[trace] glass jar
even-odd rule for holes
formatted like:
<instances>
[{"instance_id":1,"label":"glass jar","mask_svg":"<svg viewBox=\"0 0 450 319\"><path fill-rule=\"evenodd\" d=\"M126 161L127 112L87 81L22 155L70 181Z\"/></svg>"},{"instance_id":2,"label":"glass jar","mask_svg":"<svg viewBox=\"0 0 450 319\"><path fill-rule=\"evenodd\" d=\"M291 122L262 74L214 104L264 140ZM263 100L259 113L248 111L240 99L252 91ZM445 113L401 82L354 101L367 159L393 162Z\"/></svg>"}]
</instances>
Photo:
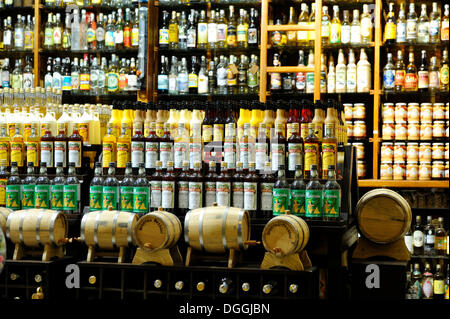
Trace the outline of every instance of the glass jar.
<instances>
[{"instance_id":1,"label":"glass jar","mask_svg":"<svg viewBox=\"0 0 450 319\"><path fill-rule=\"evenodd\" d=\"M433 114L432 116L433 120L445 120L445 108L444 103L434 103L433 108Z\"/></svg>"},{"instance_id":2,"label":"glass jar","mask_svg":"<svg viewBox=\"0 0 450 319\"><path fill-rule=\"evenodd\" d=\"M431 178L431 171L432 167L431 166L431 162L426 162L425 160L424 162L420 162L419 169L419 180L430 180Z\"/></svg>"},{"instance_id":3,"label":"glass jar","mask_svg":"<svg viewBox=\"0 0 450 319\"><path fill-rule=\"evenodd\" d=\"M402 142L395 142L394 145L394 162L398 162L403 161L403 163L406 159L407 151L406 147L406 143Z\"/></svg>"},{"instance_id":4,"label":"glass jar","mask_svg":"<svg viewBox=\"0 0 450 319\"><path fill-rule=\"evenodd\" d=\"M420 108L419 103L410 103L408 104L407 113L407 119L408 123L413 122L419 122L420 120Z\"/></svg>"},{"instance_id":5,"label":"glass jar","mask_svg":"<svg viewBox=\"0 0 450 319\"><path fill-rule=\"evenodd\" d=\"M420 143L419 150L419 161L422 162L431 162L432 156L432 154L431 143Z\"/></svg>"},{"instance_id":6,"label":"glass jar","mask_svg":"<svg viewBox=\"0 0 450 319\"><path fill-rule=\"evenodd\" d=\"M347 121L351 121L353 118L353 105L351 104L343 104L344 108L344 113L346 122Z\"/></svg>"},{"instance_id":7,"label":"glass jar","mask_svg":"<svg viewBox=\"0 0 450 319\"><path fill-rule=\"evenodd\" d=\"M420 126L419 122L408 122L408 126L407 137L408 140L419 140L420 136Z\"/></svg>"},{"instance_id":8,"label":"glass jar","mask_svg":"<svg viewBox=\"0 0 450 319\"><path fill-rule=\"evenodd\" d=\"M398 123L398 121L395 125L395 139L398 140L406 140L407 138L407 126L406 122L402 123Z\"/></svg>"},{"instance_id":9,"label":"glass jar","mask_svg":"<svg viewBox=\"0 0 450 319\"><path fill-rule=\"evenodd\" d=\"M382 109L382 116L383 122L389 122L394 123L395 119L395 108L393 103L384 103Z\"/></svg>"},{"instance_id":10,"label":"glass jar","mask_svg":"<svg viewBox=\"0 0 450 319\"><path fill-rule=\"evenodd\" d=\"M407 104L402 102L400 103L396 103L395 106L395 122L397 123L406 122L407 120Z\"/></svg>"},{"instance_id":11,"label":"glass jar","mask_svg":"<svg viewBox=\"0 0 450 319\"><path fill-rule=\"evenodd\" d=\"M381 152L380 150L381 156L381 162L388 162L392 163L394 154L393 142L383 142L381 145Z\"/></svg>"},{"instance_id":12,"label":"glass jar","mask_svg":"<svg viewBox=\"0 0 450 319\"><path fill-rule=\"evenodd\" d=\"M403 161L396 161L395 163L394 161L393 172L393 179L396 180L404 180L406 176L406 169L405 162Z\"/></svg>"},{"instance_id":13,"label":"glass jar","mask_svg":"<svg viewBox=\"0 0 450 319\"><path fill-rule=\"evenodd\" d=\"M406 169L406 180L417 180L418 178L418 171L419 167L417 162L407 162Z\"/></svg>"},{"instance_id":14,"label":"glass jar","mask_svg":"<svg viewBox=\"0 0 450 319\"><path fill-rule=\"evenodd\" d=\"M385 140L391 140L395 139L395 126L393 122L385 122L383 123L382 132L382 139Z\"/></svg>"},{"instance_id":15,"label":"glass jar","mask_svg":"<svg viewBox=\"0 0 450 319\"><path fill-rule=\"evenodd\" d=\"M366 125L364 121L356 121L354 122L353 133L353 137L356 138L365 138L366 136Z\"/></svg>"},{"instance_id":16,"label":"glass jar","mask_svg":"<svg viewBox=\"0 0 450 319\"><path fill-rule=\"evenodd\" d=\"M365 120L366 114L365 109L365 105L362 103L356 103L353 105L353 109L352 116L353 114L353 119L360 120Z\"/></svg>"},{"instance_id":17,"label":"glass jar","mask_svg":"<svg viewBox=\"0 0 450 319\"><path fill-rule=\"evenodd\" d=\"M420 140L431 140L433 135L433 126L431 122L422 122L420 126Z\"/></svg>"},{"instance_id":18,"label":"glass jar","mask_svg":"<svg viewBox=\"0 0 450 319\"><path fill-rule=\"evenodd\" d=\"M410 142L408 143L407 144L407 151L406 149L407 155L407 161L410 162L417 162L419 159L419 144L415 142Z\"/></svg>"},{"instance_id":19,"label":"glass jar","mask_svg":"<svg viewBox=\"0 0 450 319\"><path fill-rule=\"evenodd\" d=\"M351 145L355 146L356 152L357 161L358 160L364 160L365 158L365 154L364 143L358 142L356 142Z\"/></svg>"},{"instance_id":20,"label":"glass jar","mask_svg":"<svg viewBox=\"0 0 450 319\"><path fill-rule=\"evenodd\" d=\"M393 178L393 167L392 162L388 161L382 161L380 167L380 179L383 180L392 180Z\"/></svg>"},{"instance_id":21,"label":"glass jar","mask_svg":"<svg viewBox=\"0 0 450 319\"><path fill-rule=\"evenodd\" d=\"M432 160L443 160L445 151L444 144L442 143L433 143L432 146Z\"/></svg>"},{"instance_id":22,"label":"glass jar","mask_svg":"<svg viewBox=\"0 0 450 319\"><path fill-rule=\"evenodd\" d=\"M432 121L433 113L433 108L431 103L422 103L420 107L420 121L423 122L430 122Z\"/></svg>"}]
</instances>

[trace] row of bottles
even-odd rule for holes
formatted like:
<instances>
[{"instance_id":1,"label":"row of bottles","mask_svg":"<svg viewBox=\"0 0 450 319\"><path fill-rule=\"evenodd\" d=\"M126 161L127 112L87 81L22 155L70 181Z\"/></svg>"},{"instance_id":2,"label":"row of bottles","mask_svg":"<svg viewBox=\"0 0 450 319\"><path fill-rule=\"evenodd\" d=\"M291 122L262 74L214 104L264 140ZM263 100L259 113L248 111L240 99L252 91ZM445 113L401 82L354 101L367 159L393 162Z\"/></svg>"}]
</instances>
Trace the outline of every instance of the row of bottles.
<instances>
[{"instance_id":1,"label":"row of bottles","mask_svg":"<svg viewBox=\"0 0 450 319\"><path fill-rule=\"evenodd\" d=\"M416 91L433 93L449 91L449 64L448 49L443 49L441 61L439 63L437 56L432 56L428 64L427 53L424 49L421 53L420 65L418 69L415 64L415 56L413 51L409 51L408 63L407 67L404 61L404 53L401 49L397 51L397 59L394 65L392 53L387 53L387 62L383 70L383 87L386 92Z\"/></svg>"},{"instance_id":2,"label":"row of bottles","mask_svg":"<svg viewBox=\"0 0 450 319\"><path fill-rule=\"evenodd\" d=\"M62 18L60 13L48 13L47 21L44 26L44 33L42 41L42 48L45 50L62 50L83 51L90 50L111 51L135 48L136 50L139 45L139 27L138 8L133 11L126 7L124 16L121 8L116 11L108 14L98 13L97 16L93 13L86 12L86 9L81 10L81 19L79 15L79 9L75 8L71 14L66 14L65 23L62 23Z\"/></svg>"},{"instance_id":3,"label":"row of bottles","mask_svg":"<svg viewBox=\"0 0 450 319\"><path fill-rule=\"evenodd\" d=\"M34 49L34 32L35 18L30 15L24 16L18 14L16 19L13 24L11 16L9 16L3 20L3 24L0 18L0 51L21 50L28 50L30 51Z\"/></svg>"},{"instance_id":4,"label":"row of bottles","mask_svg":"<svg viewBox=\"0 0 450 319\"><path fill-rule=\"evenodd\" d=\"M321 54L321 68L320 89L321 93L349 93L356 92L360 93L369 92L371 88L372 78L371 65L366 54L364 49L360 49L360 60L356 63L354 49L350 49L348 55L348 63L346 63L343 49L339 49L337 64L334 66L334 57L330 55L328 68L325 54ZM270 88L272 92L283 92L314 93L314 72L282 73L275 72L270 74ZM314 55L313 50L310 50L307 63L303 50L299 50L299 59L298 66L303 67L305 66L314 68ZM281 66L280 58L279 54L275 53L273 63L274 66Z\"/></svg>"},{"instance_id":5,"label":"row of bottles","mask_svg":"<svg viewBox=\"0 0 450 319\"><path fill-rule=\"evenodd\" d=\"M136 4L139 0L44 0L43 3L45 7L50 8L60 8L76 5L80 7L96 7L98 6L116 8L127 8L132 6Z\"/></svg>"},{"instance_id":6,"label":"row of bottles","mask_svg":"<svg viewBox=\"0 0 450 319\"><path fill-rule=\"evenodd\" d=\"M412 255L442 256L448 255L448 234L444 227L444 221L443 217L439 217L436 223L431 216L427 216L427 222L424 226L420 215L417 215L414 227L411 226L411 230L405 235L405 243Z\"/></svg>"},{"instance_id":7,"label":"row of bottles","mask_svg":"<svg viewBox=\"0 0 450 319\"><path fill-rule=\"evenodd\" d=\"M74 94L98 95L101 94L114 94L126 92L132 92L138 90L138 86L136 62L135 58L128 59L124 58L120 59L114 54L111 55L111 60L108 62L106 57L99 58L85 54L83 59L73 58L72 62L69 58L48 58L46 72L44 76L44 89L51 88Z\"/></svg>"},{"instance_id":8,"label":"row of bottles","mask_svg":"<svg viewBox=\"0 0 450 319\"><path fill-rule=\"evenodd\" d=\"M322 6L321 37L322 44L326 45L349 44L356 45L365 44L370 44L372 40L373 28L373 23L368 4L363 4L363 12L361 16L358 9L353 10L352 20L350 23L350 14L348 10L343 10L343 18L342 23L339 17L339 6L333 5L333 16L330 18L328 6ZM311 31L272 31L271 38L272 45L276 47L291 46L298 46L313 45L315 38L315 30ZM293 25L295 24L313 27L315 24L315 13L316 7L315 3L311 3L311 13L310 15L307 3L302 3L300 13L298 19L295 18L294 8L290 7L289 19L287 24ZM275 19L275 25L286 24L282 19Z\"/></svg>"},{"instance_id":9,"label":"row of bottles","mask_svg":"<svg viewBox=\"0 0 450 319\"><path fill-rule=\"evenodd\" d=\"M433 275L431 264L427 261L424 266L420 263L416 262L416 263L410 262L410 268L406 274L406 288L405 299L434 299L436 300L449 299L450 272L448 263L447 265L447 276L445 277L441 264L442 263L437 263L435 267L435 272Z\"/></svg>"},{"instance_id":10,"label":"row of bottles","mask_svg":"<svg viewBox=\"0 0 450 319\"><path fill-rule=\"evenodd\" d=\"M211 10L209 18L207 18L207 13L204 9L199 12L193 9L187 15L185 11L180 12L172 11L170 15L165 9L162 13L162 21L159 30L159 47L162 49L166 48L171 49L179 49L183 50L195 48L207 49L240 48L252 47L257 49L259 41L259 22L258 11L254 8L250 8L250 15L247 10L241 8L238 15L234 10L234 6L230 4L227 17L224 9Z\"/></svg>"},{"instance_id":11,"label":"row of bottles","mask_svg":"<svg viewBox=\"0 0 450 319\"><path fill-rule=\"evenodd\" d=\"M68 173L64 177L64 171L61 163L57 164L56 175L52 180L48 177L46 163L40 163L39 174L35 174L35 167L32 162L27 163L27 176L22 180L19 176L17 163L13 162L11 168L11 174L7 172L5 166L0 166L0 205L14 210L40 208L43 209L50 209L63 212L67 214L80 214L80 180L76 177L75 163L69 163Z\"/></svg>"},{"instance_id":12,"label":"row of bottles","mask_svg":"<svg viewBox=\"0 0 450 319\"><path fill-rule=\"evenodd\" d=\"M440 43L448 43L449 39L449 5L445 3L443 15L437 2L432 2L432 9L428 16L427 3L422 3L420 9L420 17L416 12L416 4L412 1L409 5L407 15L406 12L405 3L401 3L396 20L395 13L395 3L389 3L389 11L384 30L384 40L386 44L403 43L415 44Z\"/></svg>"},{"instance_id":13,"label":"row of bottles","mask_svg":"<svg viewBox=\"0 0 450 319\"><path fill-rule=\"evenodd\" d=\"M25 62L23 65L23 59L19 58L15 59L14 66L13 68L9 58L5 58L1 67L1 76L0 87L5 88L21 89L30 88L34 88L35 77L34 73L32 57L31 56L27 56L24 58Z\"/></svg>"},{"instance_id":14,"label":"row of bottles","mask_svg":"<svg viewBox=\"0 0 450 319\"><path fill-rule=\"evenodd\" d=\"M170 66L168 58L162 55L160 69L158 76L158 93L163 94L234 94L258 93L259 89L259 64L257 55L251 55L250 59L245 54L238 57L230 54L229 58L222 55L213 59L208 62L205 56L201 56L200 60L195 56L192 55L189 68L187 58L184 57L180 59L172 55Z\"/></svg>"}]
</instances>

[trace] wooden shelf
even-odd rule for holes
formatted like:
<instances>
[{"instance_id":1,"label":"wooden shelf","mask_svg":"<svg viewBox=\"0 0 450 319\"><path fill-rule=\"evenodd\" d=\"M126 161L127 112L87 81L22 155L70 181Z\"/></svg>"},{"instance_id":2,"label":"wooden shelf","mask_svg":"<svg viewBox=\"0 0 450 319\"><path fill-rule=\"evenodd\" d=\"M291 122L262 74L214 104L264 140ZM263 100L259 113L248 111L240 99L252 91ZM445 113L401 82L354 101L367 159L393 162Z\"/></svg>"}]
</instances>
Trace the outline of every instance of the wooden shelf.
<instances>
[{"instance_id":1,"label":"wooden shelf","mask_svg":"<svg viewBox=\"0 0 450 319\"><path fill-rule=\"evenodd\" d=\"M316 27L307 25L308 26L304 26L296 24L294 25L269 25L267 26L267 30L268 32L275 31L314 31L315 28Z\"/></svg>"},{"instance_id":2,"label":"wooden shelf","mask_svg":"<svg viewBox=\"0 0 450 319\"><path fill-rule=\"evenodd\" d=\"M384 180L366 179L358 180L358 187L366 187L370 188L375 187L398 188L449 188L449 180L436 180L422 181L418 180L414 181L410 180Z\"/></svg>"}]
</instances>

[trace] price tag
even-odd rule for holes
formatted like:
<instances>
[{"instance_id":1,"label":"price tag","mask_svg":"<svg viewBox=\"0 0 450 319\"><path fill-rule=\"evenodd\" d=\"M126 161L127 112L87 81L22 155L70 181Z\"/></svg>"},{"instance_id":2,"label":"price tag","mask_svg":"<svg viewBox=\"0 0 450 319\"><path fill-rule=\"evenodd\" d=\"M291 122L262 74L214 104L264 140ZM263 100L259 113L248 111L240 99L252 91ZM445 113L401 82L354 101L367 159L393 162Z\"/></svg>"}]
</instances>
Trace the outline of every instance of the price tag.
<instances>
[{"instance_id":1,"label":"price tag","mask_svg":"<svg viewBox=\"0 0 450 319\"><path fill-rule=\"evenodd\" d=\"M233 74L233 75L237 75L239 72L235 64L231 64L230 67L230 69Z\"/></svg>"},{"instance_id":2,"label":"price tag","mask_svg":"<svg viewBox=\"0 0 450 319\"><path fill-rule=\"evenodd\" d=\"M259 65L258 67L255 63L249 70L249 72L253 73L251 74L256 74L258 72L259 68Z\"/></svg>"}]
</instances>

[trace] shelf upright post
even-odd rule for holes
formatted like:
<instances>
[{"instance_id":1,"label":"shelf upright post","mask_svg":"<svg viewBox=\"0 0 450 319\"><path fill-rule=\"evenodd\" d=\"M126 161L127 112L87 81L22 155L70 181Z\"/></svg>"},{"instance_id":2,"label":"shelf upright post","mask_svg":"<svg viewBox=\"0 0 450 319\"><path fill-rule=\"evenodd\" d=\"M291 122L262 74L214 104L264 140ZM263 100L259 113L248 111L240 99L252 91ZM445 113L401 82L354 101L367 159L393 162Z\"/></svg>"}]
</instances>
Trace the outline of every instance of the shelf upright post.
<instances>
[{"instance_id":1,"label":"shelf upright post","mask_svg":"<svg viewBox=\"0 0 450 319\"><path fill-rule=\"evenodd\" d=\"M321 54L322 49L321 30L322 8L322 0L315 0L316 5L315 16L315 30L314 53L314 57L315 61L314 70L314 100L320 100L321 95L320 91L321 69Z\"/></svg>"},{"instance_id":2,"label":"shelf upright post","mask_svg":"<svg viewBox=\"0 0 450 319\"><path fill-rule=\"evenodd\" d=\"M374 62L374 73L373 108L373 170L372 174L374 179L378 179L378 167L379 165L378 161L379 147L379 121L380 99L380 65L381 61L380 58L380 48L382 45L382 28L381 24L382 6L382 0L375 0L375 33Z\"/></svg>"},{"instance_id":3,"label":"shelf upright post","mask_svg":"<svg viewBox=\"0 0 450 319\"><path fill-rule=\"evenodd\" d=\"M40 40L39 35L41 26L40 11L41 0L35 0L34 11L35 20L34 29L34 36L33 57L34 71L35 75L34 80L34 86L37 87L39 86L40 78L40 58L39 54L40 46Z\"/></svg>"},{"instance_id":4,"label":"shelf upright post","mask_svg":"<svg viewBox=\"0 0 450 319\"><path fill-rule=\"evenodd\" d=\"M267 27L268 25L268 17L269 13L268 10L268 6L269 0L261 0L261 19L260 26L261 30L260 32L261 36L260 53L260 80L259 98L260 102L266 102L267 82L267 55L268 33Z\"/></svg>"},{"instance_id":5,"label":"shelf upright post","mask_svg":"<svg viewBox=\"0 0 450 319\"><path fill-rule=\"evenodd\" d=\"M158 38L159 28L158 30L159 12L158 1L152 0L148 0L148 12L147 49L148 53L147 55L148 59L147 64L147 82L146 95L147 101L152 100L156 103L157 96L156 83L158 68L159 61L158 56Z\"/></svg>"}]
</instances>

